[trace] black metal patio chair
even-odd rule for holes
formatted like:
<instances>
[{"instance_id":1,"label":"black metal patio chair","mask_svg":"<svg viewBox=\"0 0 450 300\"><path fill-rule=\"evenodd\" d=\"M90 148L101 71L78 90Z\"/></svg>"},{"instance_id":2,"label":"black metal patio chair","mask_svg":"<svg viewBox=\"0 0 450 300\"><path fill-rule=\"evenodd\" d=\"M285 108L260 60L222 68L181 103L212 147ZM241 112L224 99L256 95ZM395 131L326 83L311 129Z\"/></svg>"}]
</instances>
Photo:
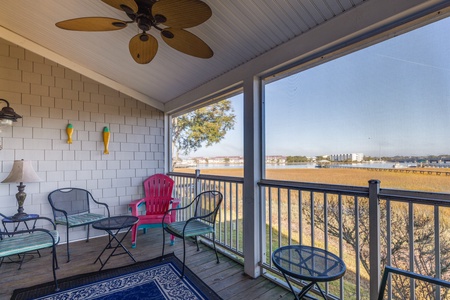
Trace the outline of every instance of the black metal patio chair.
<instances>
[{"instance_id":1,"label":"black metal patio chair","mask_svg":"<svg viewBox=\"0 0 450 300\"><path fill-rule=\"evenodd\" d=\"M165 236L164 231L168 232L176 237L183 239L183 267L181 277L185 276L184 275L186 250L185 245L187 238L195 238L195 242L197 246L197 251L199 251L198 236L208 234L212 234L212 239L217 261L219 264L219 259L215 243L215 227L217 214L223 199L223 195L218 191L205 191L196 196L192 202L186 206L177 208L169 209L165 214L162 220L163 236L163 242L162 257L164 256L165 242ZM169 223L165 222L165 217L170 218L172 211L177 211L177 216L194 215L187 220Z\"/></svg>"},{"instance_id":2,"label":"black metal patio chair","mask_svg":"<svg viewBox=\"0 0 450 300\"><path fill-rule=\"evenodd\" d=\"M84 189L78 188L63 188L51 192L48 196L48 200L52 208L55 224L66 226L67 248L68 263L70 261L69 240L69 229L72 228L82 226L87 226L87 235L86 242L89 242L89 225L96 221L109 217L110 217L110 213L108 204L96 201L90 192ZM91 203L95 204L99 206L103 206L107 214L91 213Z\"/></svg>"}]
</instances>

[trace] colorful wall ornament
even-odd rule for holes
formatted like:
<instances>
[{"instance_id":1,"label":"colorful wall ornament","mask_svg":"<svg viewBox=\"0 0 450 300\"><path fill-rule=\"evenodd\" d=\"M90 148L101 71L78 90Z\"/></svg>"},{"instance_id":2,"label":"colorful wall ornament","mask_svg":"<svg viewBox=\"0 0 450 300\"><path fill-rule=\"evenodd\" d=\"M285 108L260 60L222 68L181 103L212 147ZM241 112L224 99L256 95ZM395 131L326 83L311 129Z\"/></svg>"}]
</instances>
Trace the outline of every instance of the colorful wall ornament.
<instances>
[{"instance_id":1,"label":"colorful wall ornament","mask_svg":"<svg viewBox=\"0 0 450 300\"><path fill-rule=\"evenodd\" d=\"M66 128L66 132L68 136L67 144L68 142L68 144L72 144L72 136L74 129L73 130L73 125L69 123Z\"/></svg>"},{"instance_id":2,"label":"colorful wall ornament","mask_svg":"<svg viewBox=\"0 0 450 300\"><path fill-rule=\"evenodd\" d=\"M109 154L109 149L108 149L110 138L110 133L108 127L104 127L103 130L103 134L104 150L104 154Z\"/></svg>"}]
</instances>

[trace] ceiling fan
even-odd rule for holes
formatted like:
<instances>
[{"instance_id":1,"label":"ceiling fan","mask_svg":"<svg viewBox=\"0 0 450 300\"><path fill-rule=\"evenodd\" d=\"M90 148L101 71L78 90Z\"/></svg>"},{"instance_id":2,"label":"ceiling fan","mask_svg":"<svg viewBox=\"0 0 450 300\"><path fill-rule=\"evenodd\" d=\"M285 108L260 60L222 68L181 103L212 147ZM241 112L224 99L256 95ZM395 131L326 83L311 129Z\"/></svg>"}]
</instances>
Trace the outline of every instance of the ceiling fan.
<instances>
[{"instance_id":1,"label":"ceiling fan","mask_svg":"<svg viewBox=\"0 0 450 300\"><path fill-rule=\"evenodd\" d=\"M54 25L62 29L80 31L110 31L124 29L128 24L136 23L138 28L143 31L132 37L129 43L129 50L131 55L136 62L140 64L148 64L155 56L158 49L158 43L155 37L147 33L152 28L157 29L160 33L163 40L171 47L179 51L189 55L201 58L209 58L213 56L213 52L209 46L199 37L184 29L200 25L211 17L212 12L209 6L201 0L101 0L105 3L126 13L131 20L125 21L119 19L104 17L87 17L71 19L59 22Z\"/></svg>"}]
</instances>

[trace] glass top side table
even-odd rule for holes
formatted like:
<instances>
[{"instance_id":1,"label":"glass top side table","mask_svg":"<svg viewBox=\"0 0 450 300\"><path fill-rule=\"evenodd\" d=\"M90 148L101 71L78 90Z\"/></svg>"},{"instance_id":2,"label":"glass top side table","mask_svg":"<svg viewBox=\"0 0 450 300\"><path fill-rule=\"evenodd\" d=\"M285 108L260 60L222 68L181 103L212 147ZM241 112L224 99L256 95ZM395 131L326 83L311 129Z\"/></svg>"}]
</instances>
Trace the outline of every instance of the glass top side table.
<instances>
[{"instance_id":1,"label":"glass top side table","mask_svg":"<svg viewBox=\"0 0 450 300\"><path fill-rule=\"evenodd\" d=\"M327 282L339 279L345 274L346 268L345 264L341 258L326 250L314 247L299 245L290 245L281 247L273 252L272 256L272 260L275 266L280 270L288 284L296 299L300 299L304 297L315 284L325 300L326 297L317 282ZM304 287L297 296L287 276L302 280L311 282Z\"/></svg>"},{"instance_id":2,"label":"glass top side table","mask_svg":"<svg viewBox=\"0 0 450 300\"><path fill-rule=\"evenodd\" d=\"M137 223L139 219L134 216L115 216L107 218L92 223L92 227L99 230L105 230L109 235L109 241L95 261L94 264L98 261L100 262L101 266L100 270L102 270L111 257L124 254L128 254L131 259L135 262L137 262L132 255L128 250L122 243L122 242L128 234L133 226L133 225ZM112 251L103 263L101 257L107 249L112 249ZM120 231L125 229L126 230L125 234L119 240L117 236ZM116 253L116 251L121 248L123 252Z\"/></svg>"}]
</instances>

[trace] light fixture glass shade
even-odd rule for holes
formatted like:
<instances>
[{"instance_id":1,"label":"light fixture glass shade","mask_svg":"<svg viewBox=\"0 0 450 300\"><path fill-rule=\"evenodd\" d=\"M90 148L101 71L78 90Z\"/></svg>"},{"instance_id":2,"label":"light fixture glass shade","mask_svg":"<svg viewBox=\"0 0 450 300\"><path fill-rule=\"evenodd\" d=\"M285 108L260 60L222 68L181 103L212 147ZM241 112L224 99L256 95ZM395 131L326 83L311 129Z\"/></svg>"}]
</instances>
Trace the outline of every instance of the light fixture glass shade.
<instances>
[{"instance_id":1,"label":"light fixture glass shade","mask_svg":"<svg viewBox=\"0 0 450 300\"><path fill-rule=\"evenodd\" d=\"M11 127L13 123L13 121L8 119L0 119L0 132L3 132L4 130L5 129Z\"/></svg>"},{"instance_id":2,"label":"light fixture glass shade","mask_svg":"<svg viewBox=\"0 0 450 300\"><path fill-rule=\"evenodd\" d=\"M15 160L11 171L7 178L6 178L1 182L4 183L8 183L33 182L38 182L42 181L39 177L35 172L33 167L31 161L19 160Z\"/></svg>"}]
</instances>

